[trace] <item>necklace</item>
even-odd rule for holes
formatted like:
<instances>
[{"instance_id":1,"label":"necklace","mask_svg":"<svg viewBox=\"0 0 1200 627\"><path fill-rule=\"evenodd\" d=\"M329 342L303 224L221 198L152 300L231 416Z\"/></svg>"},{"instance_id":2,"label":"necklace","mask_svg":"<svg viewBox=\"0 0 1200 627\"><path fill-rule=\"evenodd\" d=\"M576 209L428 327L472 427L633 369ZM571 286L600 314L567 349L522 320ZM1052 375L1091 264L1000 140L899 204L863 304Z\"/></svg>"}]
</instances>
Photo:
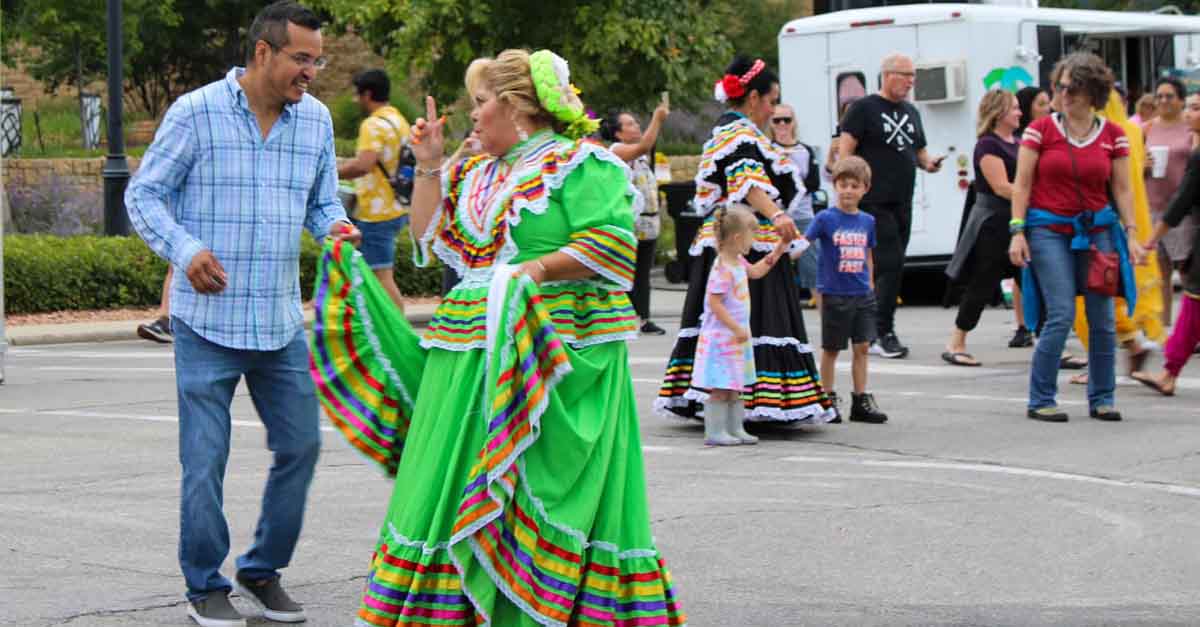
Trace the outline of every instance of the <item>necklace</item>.
<instances>
[{"instance_id":1,"label":"necklace","mask_svg":"<svg viewBox=\"0 0 1200 627\"><path fill-rule=\"evenodd\" d=\"M1063 122L1063 127L1066 132L1068 139L1076 141L1083 141L1087 139L1095 125L1096 119L1093 115L1088 122L1086 129L1081 133L1076 132L1072 127L1072 120L1064 114L1062 118Z\"/></svg>"}]
</instances>

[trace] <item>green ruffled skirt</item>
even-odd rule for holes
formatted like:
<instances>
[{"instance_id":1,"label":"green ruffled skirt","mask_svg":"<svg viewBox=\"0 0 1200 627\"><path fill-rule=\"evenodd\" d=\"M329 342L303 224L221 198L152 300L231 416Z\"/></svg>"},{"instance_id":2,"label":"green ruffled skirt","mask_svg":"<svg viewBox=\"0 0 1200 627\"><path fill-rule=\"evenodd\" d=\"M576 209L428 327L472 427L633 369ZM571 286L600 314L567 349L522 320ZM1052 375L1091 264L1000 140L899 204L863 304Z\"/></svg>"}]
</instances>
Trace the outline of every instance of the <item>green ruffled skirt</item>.
<instances>
[{"instance_id":1,"label":"green ruffled skirt","mask_svg":"<svg viewBox=\"0 0 1200 627\"><path fill-rule=\"evenodd\" d=\"M650 534L636 405L624 342L614 342L575 350L560 342L533 283L526 278L510 281L501 293L505 305L492 314L495 331L488 350L427 350L351 247L332 242L325 248L318 273L312 369L324 408L350 443L395 478L395 487L375 550L357 618L360 625L550 625L631 626L685 624L669 575Z\"/></svg>"}]
</instances>

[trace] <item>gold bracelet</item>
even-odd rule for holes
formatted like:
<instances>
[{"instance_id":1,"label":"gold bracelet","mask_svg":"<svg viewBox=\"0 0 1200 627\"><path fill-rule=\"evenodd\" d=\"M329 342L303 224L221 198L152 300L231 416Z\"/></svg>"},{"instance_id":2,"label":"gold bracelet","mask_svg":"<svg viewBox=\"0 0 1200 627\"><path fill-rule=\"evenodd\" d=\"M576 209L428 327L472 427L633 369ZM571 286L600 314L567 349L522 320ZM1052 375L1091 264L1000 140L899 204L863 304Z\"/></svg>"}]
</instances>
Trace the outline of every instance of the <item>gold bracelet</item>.
<instances>
[{"instance_id":1,"label":"gold bracelet","mask_svg":"<svg viewBox=\"0 0 1200 627\"><path fill-rule=\"evenodd\" d=\"M416 178L433 178L440 179L442 172L440 167L429 169L423 168L419 166L414 166L414 173Z\"/></svg>"}]
</instances>

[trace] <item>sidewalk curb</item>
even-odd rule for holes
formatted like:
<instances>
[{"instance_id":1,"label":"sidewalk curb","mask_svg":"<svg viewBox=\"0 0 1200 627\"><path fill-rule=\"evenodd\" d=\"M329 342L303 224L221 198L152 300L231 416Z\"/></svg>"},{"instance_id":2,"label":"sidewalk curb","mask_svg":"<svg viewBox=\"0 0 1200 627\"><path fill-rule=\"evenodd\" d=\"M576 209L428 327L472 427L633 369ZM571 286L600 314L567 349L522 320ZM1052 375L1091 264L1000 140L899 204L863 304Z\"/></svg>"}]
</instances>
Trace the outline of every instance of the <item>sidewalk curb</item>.
<instances>
[{"instance_id":1,"label":"sidewalk curb","mask_svg":"<svg viewBox=\"0 0 1200 627\"><path fill-rule=\"evenodd\" d=\"M15 327L8 327L7 343L11 347L18 347L78 343L94 343L136 340L140 339L136 331L138 321L129 321L128 330L100 330L88 329L55 331L24 335L18 333L14 335ZM415 312L406 316L409 322L415 326L427 324L432 318L433 312ZM680 315L680 311L652 310L652 316L657 319L675 319ZM312 320L305 320L305 330L312 330Z\"/></svg>"}]
</instances>

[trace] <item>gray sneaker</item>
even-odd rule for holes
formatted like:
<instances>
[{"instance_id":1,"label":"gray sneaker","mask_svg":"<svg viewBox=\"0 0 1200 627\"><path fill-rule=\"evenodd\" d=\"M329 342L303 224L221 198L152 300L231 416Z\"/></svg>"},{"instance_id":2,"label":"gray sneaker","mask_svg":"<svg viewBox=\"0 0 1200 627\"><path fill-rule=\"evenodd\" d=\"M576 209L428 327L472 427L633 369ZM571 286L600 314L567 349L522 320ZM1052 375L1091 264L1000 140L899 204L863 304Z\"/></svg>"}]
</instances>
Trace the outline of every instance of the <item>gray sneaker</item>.
<instances>
[{"instance_id":1,"label":"gray sneaker","mask_svg":"<svg viewBox=\"0 0 1200 627\"><path fill-rule=\"evenodd\" d=\"M246 627L246 622L239 612L233 607L229 600L227 591L222 590L213 592L204 598L197 601L190 602L186 614L202 627Z\"/></svg>"},{"instance_id":2,"label":"gray sneaker","mask_svg":"<svg viewBox=\"0 0 1200 627\"><path fill-rule=\"evenodd\" d=\"M279 577L274 577L266 580L256 581L245 578L239 574L236 578L236 588L240 595L263 610L263 614L267 619L278 622L293 623L304 622L307 618L301 605L292 600L281 586Z\"/></svg>"}]
</instances>

